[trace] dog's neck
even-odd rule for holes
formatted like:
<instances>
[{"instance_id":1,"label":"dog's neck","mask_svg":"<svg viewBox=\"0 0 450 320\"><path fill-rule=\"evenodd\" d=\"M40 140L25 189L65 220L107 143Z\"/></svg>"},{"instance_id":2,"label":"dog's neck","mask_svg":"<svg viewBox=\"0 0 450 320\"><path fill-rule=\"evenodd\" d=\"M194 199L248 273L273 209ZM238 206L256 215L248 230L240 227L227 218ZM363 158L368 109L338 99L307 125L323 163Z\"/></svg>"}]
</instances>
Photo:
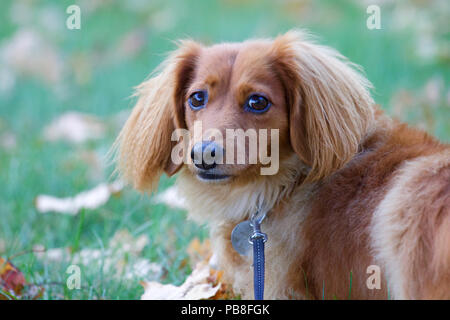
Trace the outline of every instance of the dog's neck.
<instances>
[{"instance_id":1,"label":"dog's neck","mask_svg":"<svg viewBox=\"0 0 450 320\"><path fill-rule=\"evenodd\" d=\"M285 198L289 196L296 187L300 184L307 172L307 168L295 154L281 163L279 172L275 175L271 176L263 176L251 182L244 186L235 186L231 184L217 185L200 183L188 170L183 170L177 180L178 188L180 193L185 199L190 218L201 223L216 224L220 224L228 222L236 223L250 218L250 216L258 210L268 212L271 210Z\"/></svg>"}]
</instances>

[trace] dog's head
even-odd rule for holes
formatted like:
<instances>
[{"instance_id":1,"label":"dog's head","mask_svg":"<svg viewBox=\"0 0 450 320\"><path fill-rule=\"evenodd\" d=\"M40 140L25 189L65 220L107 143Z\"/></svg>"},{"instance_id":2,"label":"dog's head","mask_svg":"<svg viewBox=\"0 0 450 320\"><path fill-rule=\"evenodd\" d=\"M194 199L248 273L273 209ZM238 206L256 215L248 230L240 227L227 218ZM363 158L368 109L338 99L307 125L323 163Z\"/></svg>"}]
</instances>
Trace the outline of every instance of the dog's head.
<instances>
[{"instance_id":1,"label":"dog's head","mask_svg":"<svg viewBox=\"0 0 450 320\"><path fill-rule=\"evenodd\" d=\"M269 166L278 170L278 164L270 164L267 160L280 162L295 155L309 168L305 181L315 181L325 177L341 167L353 157L373 118L372 100L368 91L369 82L354 70L353 66L334 50L308 42L302 32L291 31L273 40L251 40L240 43L227 43L206 47L193 41L183 41L179 43L179 48L171 54L161 66L159 74L143 83L137 88L138 102L118 138L119 156L119 167L125 178L140 190L152 189L164 170L169 176L175 173L184 165L202 182L236 183L247 181L263 174L263 169ZM267 174L277 174L272 169Z\"/></svg>"}]
</instances>

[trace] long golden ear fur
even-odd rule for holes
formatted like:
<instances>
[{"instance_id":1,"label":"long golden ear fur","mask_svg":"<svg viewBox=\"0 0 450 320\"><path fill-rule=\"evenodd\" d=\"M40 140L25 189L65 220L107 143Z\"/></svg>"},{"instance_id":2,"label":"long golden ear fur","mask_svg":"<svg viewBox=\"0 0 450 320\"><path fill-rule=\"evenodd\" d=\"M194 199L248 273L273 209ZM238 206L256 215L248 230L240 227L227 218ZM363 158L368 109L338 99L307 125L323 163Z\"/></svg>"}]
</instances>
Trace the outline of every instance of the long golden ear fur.
<instances>
[{"instance_id":1,"label":"long golden ear fur","mask_svg":"<svg viewBox=\"0 0 450 320\"><path fill-rule=\"evenodd\" d=\"M185 97L179 97L183 93L179 90L186 85L180 82L188 80L187 71L192 70L199 45L192 41L184 41L179 43L179 48L168 57L158 68L162 70L159 74L140 84L136 89L137 102L130 116L121 131L113 147L117 152L116 157L117 169L123 179L131 183L134 188L141 191L151 191L156 187L163 170L170 176L175 173L182 165L174 165L170 159L172 146L171 135L175 128L179 126L180 119L185 117L177 114L183 112L182 101Z\"/></svg>"},{"instance_id":2,"label":"long golden ear fur","mask_svg":"<svg viewBox=\"0 0 450 320\"><path fill-rule=\"evenodd\" d=\"M290 106L290 130L291 144L294 150L303 161L311 167L309 174L305 181L314 181L324 178L347 163L357 152L359 143L370 128L373 121L373 102L369 90L372 86L367 79L355 70L357 67L349 62L335 50L315 44L307 39L306 35L300 31L291 31L275 39L273 46L276 62L287 89Z\"/></svg>"}]
</instances>

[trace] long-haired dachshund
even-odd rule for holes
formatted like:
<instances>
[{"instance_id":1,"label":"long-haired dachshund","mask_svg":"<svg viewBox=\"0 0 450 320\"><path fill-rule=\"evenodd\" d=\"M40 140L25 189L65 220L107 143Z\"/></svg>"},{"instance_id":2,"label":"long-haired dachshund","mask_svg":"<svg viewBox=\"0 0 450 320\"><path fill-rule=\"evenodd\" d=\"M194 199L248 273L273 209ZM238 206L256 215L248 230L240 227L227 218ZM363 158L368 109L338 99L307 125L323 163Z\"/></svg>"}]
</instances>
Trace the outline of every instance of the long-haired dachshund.
<instances>
[{"instance_id":1,"label":"long-haired dachshund","mask_svg":"<svg viewBox=\"0 0 450 320\"><path fill-rule=\"evenodd\" d=\"M233 228L259 210L267 214L260 228L269 237L266 246L266 299L450 299L450 146L442 143L425 133L388 118L376 107L369 91L371 85L355 66L334 50L314 43L300 31L291 31L274 39L251 40L240 43L222 43L208 47L190 40L180 42L178 47L159 68L159 73L137 87L138 102L117 140L119 170L127 181L140 191L154 191L163 172L170 176L178 172L177 185L187 204L189 214L194 220L208 224L218 267L224 271L226 278L243 298L253 298L252 258L235 252L230 239ZM261 150L261 140L257 141L258 152L251 158L251 132L258 134L268 132L265 150ZM272 172L263 172L269 165L264 159L274 160ZM249 133L238 140L236 132ZM227 147L230 139L238 142L232 147ZM194 134L196 124L200 131Z\"/></svg>"}]
</instances>

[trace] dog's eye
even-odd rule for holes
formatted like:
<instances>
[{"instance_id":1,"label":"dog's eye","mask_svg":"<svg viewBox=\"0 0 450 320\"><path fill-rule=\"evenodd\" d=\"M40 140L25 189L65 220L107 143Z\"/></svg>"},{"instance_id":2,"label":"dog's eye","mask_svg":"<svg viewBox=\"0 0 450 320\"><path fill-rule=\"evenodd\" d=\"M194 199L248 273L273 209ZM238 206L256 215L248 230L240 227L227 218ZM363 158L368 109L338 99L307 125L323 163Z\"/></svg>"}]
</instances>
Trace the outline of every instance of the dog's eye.
<instances>
[{"instance_id":1,"label":"dog's eye","mask_svg":"<svg viewBox=\"0 0 450 320\"><path fill-rule=\"evenodd\" d=\"M193 93L192 93L188 99L188 102L191 108L191 109L196 110L200 109L206 106L208 95L206 91L197 91Z\"/></svg>"},{"instance_id":2,"label":"dog's eye","mask_svg":"<svg viewBox=\"0 0 450 320\"><path fill-rule=\"evenodd\" d=\"M271 104L267 98L261 95L257 94L252 94L254 95L249 96L245 105L245 109L252 112L257 113L262 113L266 111L270 108Z\"/></svg>"}]
</instances>

